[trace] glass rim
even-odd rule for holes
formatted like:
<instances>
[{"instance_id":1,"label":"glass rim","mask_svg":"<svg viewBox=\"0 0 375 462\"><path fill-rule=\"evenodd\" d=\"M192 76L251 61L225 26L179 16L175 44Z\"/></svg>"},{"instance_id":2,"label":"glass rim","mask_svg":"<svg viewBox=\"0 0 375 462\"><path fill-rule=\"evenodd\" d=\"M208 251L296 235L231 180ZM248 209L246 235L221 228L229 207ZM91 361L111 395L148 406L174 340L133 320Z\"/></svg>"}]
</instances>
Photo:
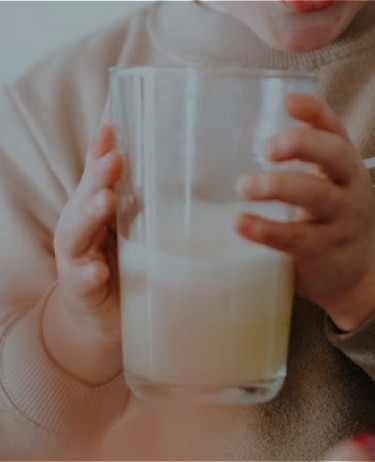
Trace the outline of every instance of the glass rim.
<instances>
[{"instance_id":1,"label":"glass rim","mask_svg":"<svg viewBox=\"0 0 375 462\"><path fill-rule=\"evenodd\" d=\"M198 75L229 76L233 74L239 77L246 77L250 79L275 79L279 78L284 79L310 80L317 81L317 73L298 70L253 69L233 66L214 67L204 66L177 66L173 67L167 66L143 66L127 67L115 66L109 68L109 73L111 78L120 78L141 76L146 73L151 75L153 73L171 75L178 74L183 75L188 73Z\"/></svg>"}]
</instances>

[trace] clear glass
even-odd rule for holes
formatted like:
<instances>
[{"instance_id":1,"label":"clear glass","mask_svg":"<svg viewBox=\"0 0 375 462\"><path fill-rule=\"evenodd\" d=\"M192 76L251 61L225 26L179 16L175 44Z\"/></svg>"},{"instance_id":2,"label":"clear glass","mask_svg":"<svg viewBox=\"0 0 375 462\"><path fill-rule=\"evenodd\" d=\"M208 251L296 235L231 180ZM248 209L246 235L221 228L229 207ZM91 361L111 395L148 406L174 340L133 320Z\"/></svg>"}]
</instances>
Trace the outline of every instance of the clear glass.
<instances>
[{"instance_id":1,"label":"clear glass","mask_svg":"<svg viewBox=\"0 0 375 462\"><path fill-rule=\"evenodd\" d=\"M171 398L200 400L208 402L247 404L271 400L281 389L286 373L294 278L292 259L284 254L242 239L235 233L235 220L239 213L246 211L281 221L290 220L291 208L278 202L244 202L238 196L235 189L236 180L243 174L277 167L264 158L260 147L268 136L297 124L286 115L284 99L288 92L316 93L316 78L310 74L235 69L169 68L111 69L111 94L113 123L116 133L118 151L130 154L133 179L123 177L118 186L118 246L125 378L131 390L143 399ZM129 208L134 200L134 190L142 198L143 207L129 231Z\"/></svg>"}]
</instances>

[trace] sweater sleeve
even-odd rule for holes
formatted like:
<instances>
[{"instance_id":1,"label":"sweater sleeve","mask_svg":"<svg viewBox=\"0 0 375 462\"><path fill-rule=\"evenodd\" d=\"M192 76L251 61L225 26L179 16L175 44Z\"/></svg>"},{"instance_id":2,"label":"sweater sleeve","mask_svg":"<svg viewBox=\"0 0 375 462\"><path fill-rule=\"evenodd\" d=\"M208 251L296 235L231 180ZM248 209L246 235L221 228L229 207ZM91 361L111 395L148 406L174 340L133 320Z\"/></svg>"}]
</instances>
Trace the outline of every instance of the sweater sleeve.
<instances>
[{"instance_id":1,"label":"sweater sleeve","mask_svg":"<svg viewBox=\"0 0 375 462\"><path fill-rule=\"evenodd\" d=\"M55 285L56 273L53 244L54 229L62 209L81 177L88 141L99 125L107 95L106 75L108 67L116 63L116 54L120 47L111 38L103 41L99 38L80 45L32 71L17 83L0 91L0 457L5 459L52 460L76 458L83 447L89 447L123 411L128 395L122 375L103 387L91 387L78 381L60 369L49 355L43 342L41 325L45 304ZM107 53L104 46L112 49Z\"/></svg>"},{"instance_id":2,"label":"sweater sleeve","mask_svg":"<svg viewBox=\"0 0 375 462\"><path fill-rule=\"evenodd\" d=\"M374 380L375 380L375 316L367 322L367 323L356 330L348 333L340 333L332 321L328 317L326 320L326 332L329 340L332 345L340 350Z\"/></svg>"},{"instance_id":3,"label":"sweater sleeve","mask_svg":"<svg viewBox=\"0 0 375 462\"><path fill-rule=\"evenodd\" d=\"M115 419L122 413L126 405L127 395L122 374L109 383L99 387L91 387L66 374L50 357L44 345L41 330L41 322L44 306L54 287L53 285L38 303L26 310L15 314L8 322L1 339L0 350L0 405L7 413L0 413L0 438L1 456L11 460L27 459L52 460L77 458L87 458L92 449ZM9 417L17 424L9 427Z\"/></svg>"}]
</instances>

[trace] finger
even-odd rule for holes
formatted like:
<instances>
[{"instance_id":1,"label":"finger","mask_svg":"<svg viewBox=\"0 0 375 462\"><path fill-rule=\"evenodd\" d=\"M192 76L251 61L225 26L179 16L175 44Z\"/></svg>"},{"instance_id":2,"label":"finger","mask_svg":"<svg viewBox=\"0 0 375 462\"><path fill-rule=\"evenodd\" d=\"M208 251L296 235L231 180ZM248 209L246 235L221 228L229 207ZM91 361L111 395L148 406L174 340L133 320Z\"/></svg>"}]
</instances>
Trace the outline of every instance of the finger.
<instances>
[{"instance_id":1,"label":"finger","mask_svg":"<svg viewBox=\"0 0 375 462\"><path fill-rule=\"evenodd\" d=\"M111 267L105 261L92 259L72 265L69 261L59 265L59 276L68 286L62 287L68 295L69 303L73 303L78 311L82 307L86 312L88 307L92 311L98 308L101 309L111 292L111 284L112 278Z\"/></svg>"},{"instance_id":2,"label":"finger","mask_svg":"<svg viewBox=\"0 0 375 462\"><path fill-rule=\"evenodd\" d=\"M114 134L112 128L108 125L104 125L99 131L98 135L94 137L90 145L87 156L87 163L93 162L109 152L114 149L115 139Z\"/></svg>"},{"instance_id":3,"label":"finger","mask_svg":"<svg viewBox=\"0 0 375 462\"><path fill-rule=\"evenodd\" d=\"M81 201L79 199L72 201L62 214L56 233L56 247L60 249L68 258L75 259L84 256L90 247L92 247L96 241L97 235L101 233L101 228L106 225L115 213L117 201L114 191L108 189L104 189L100 191L89 200Z\"/></svg>"},{"instance_id":4,"label":"finger","mask_svg":"<svg viewBox=\"0 0 375 462\"><path fill-rule=\"evenodd\" d=\"M118 191L120 198L128 196L135 196L135 189L134 184L133 171L130 157L127 153L126 155L122 156L122 169L120 181L118 185Z\"/></svg>"},{"instance_id":5,"label":"finger","mask_svg":"<svg viewBox=\"0 0 375 462\"><path fill-rule=\"evenodd\" d=\"M129 155L124 155L123 169L121 182L118 189L118 194L119 204L117 212L117 217L118 233L124 237L129 239L132 224L139 213L143 208L143 202L140 195L137 192L134 186L134 181L131 160Z\"/></svg>"},{"instance_id":6,"label":"finger","mask_svg":"<svg viewBox=\"0 0 375 462\"><path fill-rule=\"evenodd\" d=\"M296 257L308 253L307 245L311 246L314 237L311 233L311 228L307 225L303 223L285 223L273 222L254 215L246 214L241 214L237 219L235 226L236 230L239 235L247 240L264 245L273 249L291 254Z\"/></svg>"},{"instance_id":7,"label":"finger","mask_svg":"<svg viewBox=\"0 0 375 462\"><path fill-rule=\"evenodd\" d=\"M338 209L338 193L337 188L326 179L322 177L301 172L285 171L272 171L245 176L239 179L236 186L239 194L244 200L258 200L271 201L276 200L307 209L314 220L320 222L332 220Z\"/></svg>"},{"instance_id":8,"label":"finger","mask_svg":"<svg viewBox=\"0 0 375 462\"><path fill-rule=\"evenodd\" d=\"M118 233L124 237L129 238L132 226L136 218L140 212L143 208L143 201L135 194L130 194L125 197L121 199L121 204L118 210L117 219L118 229Z\"/></svg>"},{"instance_id":9,"label":"finger","mask_svg":"<svg viewBox=\"0 0 375 462\"><path fill-rule=\"evenodd\" d=\"M110 152L105 155L91 164L87 165L80 184L78 188L78 194L88 197L96 193L103 188L113 188L119 180L121 176L123 167L123 162L119 154L114 152Z\"/></svg>"},{"instance_id":10,"label":"finger","mask_svg":"<svg viewBox=\"0 0 375 462\"><path fill-rule=\"evenodd\" d=\"M89 297L96 301L96 304L99 305L106 294L101 297L99 294L103 292L103 288L107 287L110 276L110 270L106 262L99 260L91 260L75 267L72 274L72 267L69 268L71 278L74 282L75 291L75 295L79 297L83 297L87 300ZM91 307L95 309L95 306Z\"/></svg>"},{"instance_id":11,"label":"finger","mask_svg":"<svg viewBox=\"0 0 375 462\"><path fill-rule=\"evenodd\" d=\"M122 158L122 164L123 162L122 169L122 184L125 185L127 190L132 192L132 194L135 190L134 183L134 177L132 165L130 157L127 153Z\"/></svg>"},{"instance_id":12,"label":"finger","mask_svg":"<svg viewBox=\"0 0 375 462\"><path fill-rule=\"evenodd\" d=\"M351 155L352 151L351 147L342 137L323 131L304 127L291 130L276 135L265 142L264 149L266 158L277 162L295 159L319 165L322 171L338 184L347 184L351 177L354 164L354 160Z\"/></svg>"},{"instance_id":13,"label":"finger","mask_svg":"<svg viewBox=\"0 0 375 462\"><path fill-rule=\"evenodd\" d=\"M286 98L286 108L290 116L295 119L310 125L317 129L334 133L350 142L350 140L346 131L337 117L325 102L322 101L311 95L299 94L290 93Z\"/></svg>"},{"instance_id":14,"label":"finger","mask_svg":"<svg viewBox=\"0 0 375 462\"><path fill-rule=\"evenodd\" d=\"M121 172L121 161L119 154L113 153L114 145L114 134L112 128L108 125L104 125L91 143L87 154L85 167L82 179L79 186L79 192L90 194L104 187L108 187L117 181Z\"/></svg>"}]
</instances>

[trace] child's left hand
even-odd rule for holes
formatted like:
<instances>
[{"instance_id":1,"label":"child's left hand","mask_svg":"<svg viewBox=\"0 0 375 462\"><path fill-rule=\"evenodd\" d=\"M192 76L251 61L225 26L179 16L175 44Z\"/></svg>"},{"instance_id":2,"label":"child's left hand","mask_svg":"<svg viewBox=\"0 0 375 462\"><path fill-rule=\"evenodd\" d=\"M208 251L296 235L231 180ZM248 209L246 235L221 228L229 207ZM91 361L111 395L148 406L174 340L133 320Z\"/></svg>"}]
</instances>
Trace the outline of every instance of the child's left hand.
<instances>
[{"instance_id":1,"label":"child's left hand","mask_svg":"<svg viewBox=\"0 0 375 462\"><path fill-rule=\"evenodd\" d=\"M303 127L290 130L275 136L265 144L265 154L274 162L296 159L317 165L321 174L298 171L268 171L247 176L239 180L238 189L246 200L279 200L303 208L303 216L300 220L287 223L272 222L257 216L246 214L240 215L236 224L238 233L245 238L291 254L295 261L298 293L323 307L338 327L344 331L354 330L367 321L375 312L375 199L370 177L363 162L340 122L327 105L311 96L294 94L288 96L286 103L289 114L295 119L308 124Z\"/></svg>"}]
</instances>

